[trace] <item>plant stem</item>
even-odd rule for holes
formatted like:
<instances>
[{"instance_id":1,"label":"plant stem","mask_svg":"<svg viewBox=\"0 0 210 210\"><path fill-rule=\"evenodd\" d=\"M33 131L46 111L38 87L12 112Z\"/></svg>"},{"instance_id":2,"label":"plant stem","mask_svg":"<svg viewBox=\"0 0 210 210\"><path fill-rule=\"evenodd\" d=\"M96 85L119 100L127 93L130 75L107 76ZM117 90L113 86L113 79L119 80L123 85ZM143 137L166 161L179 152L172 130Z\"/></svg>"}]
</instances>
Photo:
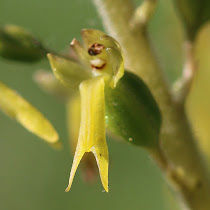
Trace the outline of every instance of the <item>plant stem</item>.
<instances>
[{"instance_id":1,"label":"plant stem","mask_svg":"<svg viewBox=\"0 0 210 210\"><path fill-rule=\"evenodd\" d=\"M163 120L160 140L161 138L161 150L155 153L151 152L154 158L160 163L160 161L167 162L167 167L160 167L170 182L172 187L176 191L179 198L192 210L210 210L210 180L209 182L207 171L204 167L203 162L196 145L194 136L189 125L183 106L177 106L171 93L167 82L159 66L150 44L145 27L130 27L130 22L135 12L135 8L131 0L94 0L96 6L100 15L101 15L104 25L110 35L114 37L121 44L126 60L126 68L129 69L143 79L149 87L157 102L161 110ZM165 160L161 158L165 156Z\"/></svg>"},{"instance_id":2,"label":"plant stem","mask_svg":"<svg viewBox=\"0 0 210 210\"><path fill-rule=\"evenodd\" d=\"M130 21L131 27L146 27L146 26L153 14L157 4L157 0L146 0L136 9L133 15L133 16Z\"/></svg>"},{"instance_id":3,"label":"plant stem","mask_svg":"<svg viewBox=\"0 0 210 210\"><path fill-rule=\"evenodd\" d=\"M188 95L190 91L192 84L196 71L196 64L194 56L194 44L192 41L188 40L184 43L185 61L183 68L182 77L176 82L173 89L174 89L174 98L179 105L183 106Z\"/></svg>"}]
</instances>

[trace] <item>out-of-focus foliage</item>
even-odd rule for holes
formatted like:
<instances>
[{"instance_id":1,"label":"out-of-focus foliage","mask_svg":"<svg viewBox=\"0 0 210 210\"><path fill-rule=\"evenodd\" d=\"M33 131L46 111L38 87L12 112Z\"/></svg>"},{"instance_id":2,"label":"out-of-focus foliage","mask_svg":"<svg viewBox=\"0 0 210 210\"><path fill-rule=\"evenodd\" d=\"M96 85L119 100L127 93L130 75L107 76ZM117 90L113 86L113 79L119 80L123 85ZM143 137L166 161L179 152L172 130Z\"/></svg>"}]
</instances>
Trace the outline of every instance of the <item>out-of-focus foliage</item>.
<instances>
[{"instance_id":1,"label":"out-of-focus foliage","mask_svg":"<svg viewBox=\"0 0 210 210\"><path fill-rule=\"evenodd\" d=\"M46 51L44 47L42 45L39 40L38 40L28 31L18 26L14 25L5 25L4 27L0 28L0 56L10 60L14 60L28 62L34 62L39 60L45 57L46 55Z\"/></svg>"}]
</instances>

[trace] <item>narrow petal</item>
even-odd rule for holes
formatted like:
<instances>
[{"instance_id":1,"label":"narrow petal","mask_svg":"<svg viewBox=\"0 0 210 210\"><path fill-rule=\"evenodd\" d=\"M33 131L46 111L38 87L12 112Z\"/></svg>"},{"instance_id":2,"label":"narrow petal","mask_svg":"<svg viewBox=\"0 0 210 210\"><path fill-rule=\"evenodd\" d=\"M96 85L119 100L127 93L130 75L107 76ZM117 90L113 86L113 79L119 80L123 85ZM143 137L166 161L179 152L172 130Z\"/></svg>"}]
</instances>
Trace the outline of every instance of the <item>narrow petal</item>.
<instances>
[{"instance_id":1,"label":"narrow petal","mask_svg":"<svg viewBox=\"0 0 210 210\"><path fill-rule=\"evenodd\" d=\"M59 80L66 86L73 89L77 89L82 81L87 79L91 77L91 74L79 64L70 60L48 53L47 55L51 65L52 70L57 79Z\"/></svg>"},{"instance_id":2,"label":"narrow petal","mask_svg":"<svg viewBox=\"0 0 210 210\"><path fill-rule=\"evenodd\" d=\"M96 159L98 166L101 179L104 188L108 193L108 150L106 141L105 136L105 109L104 86L104 79L100 77L88 80L81 83L80 87L81 101L81 120L79 136L78 142L70 175L69 184L65 191L70 190L75 173L79 163L83 156L85 152L92 152Z\"/></svg>"},{"instance_id":3,"label":"narrow petal","mask_svg":"<svg viewBox=\"0 0 210 210\"><path fill-rule=\"evenodd\" d=\"M106 47L106 51L108 55L109 61L109 65L111 66L113 74L112 79L110 83L110 86L113 88L115 88L117 83L122 76L123 76L124 72L124 57L120 45L116 40L109 36L105 35L106 36L101 37L101 41Z\"/></svg>"},{"instance_id":4,"label":"narrow petal","mask_svg":"<svg viewBox=\"0 0 210 210\"><path fill-rule=\"evenodd\" d=\"M121 52L118 51L114 48L107 48L107 53L110 60L110 64L112 68L113 74L112 78L110 82L110 84L111 88L115 88L117 84L117 83L124 74L124 59Z\"/></svg>"},{"instance_id":5,"label":"narrow petal","mask_svg":"<svg viewBox=\"0 0 210 210\"><path fill-rule=\"evenodd\" d=\"M80 62L86 66L84 67L86 67L90 68L90 64L89 61L91 57L92 56L88 55L87 50L81 46L81 45L77 39L73 39L72 43L71 41L71 46L74 50L76 53L78 57Z\"/></svg>"},{"instance_id":6,"label":"narrow petal","mask_svg":"<svg viewBox=\"0 0 210 210\"><path fill-rule=\"evenodd\" d=\"M57 144L59 139L58 134L50 123L40 112L24 99L12 90L2 83L0 81L0 110L1 110L11 117L14 118L28 130L43 139L47 142L53 144Z\"/></svg>"}]
</instances>

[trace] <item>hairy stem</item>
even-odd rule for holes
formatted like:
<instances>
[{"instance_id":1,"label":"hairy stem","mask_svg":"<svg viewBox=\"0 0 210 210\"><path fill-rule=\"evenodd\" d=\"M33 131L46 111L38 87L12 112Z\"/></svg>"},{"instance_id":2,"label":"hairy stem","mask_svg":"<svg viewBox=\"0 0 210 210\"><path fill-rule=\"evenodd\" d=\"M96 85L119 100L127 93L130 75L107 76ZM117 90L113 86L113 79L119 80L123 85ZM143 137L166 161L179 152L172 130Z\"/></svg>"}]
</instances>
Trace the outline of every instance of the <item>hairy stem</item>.
<instances>
[{"instance_id":1,"label":"hairy stem","mask_svg":"<svg viewBox=\"0 0 210 210\"><path fill-rule=\"evenodd\" d=\"M163 161L164 167L161 168L165 175L170 181L172 187L173 187L181 201L185 203L191 210L210 210L210 201L209 197L210 193L210 182L208 178L207 170L204 168L203 163L196 145L195 140L187 119L183 106L177 106L177 105L169 90L170 89L153 52L148 38L146 28L138 25L135 27L131 26L130 22L135 12L134 6L131 0L94 0L96 6L106 28L109 34L119 41L124 51L126 62L126 67L143 79L149 87L153 94L161 110L163 119L161 134L161 150L155 153L151 152L151 153L161 167L160 161ZM167 168L165 165L165 160L167 163Z\"/></svg>"},{"instance_id":2,"label":"hairy stem","mask_svg":"<svg viewBox=\"0 0 210 210\"><path fill-rule=\"evenodd\" d=\"M174 95L175 99L179 105L184 105L186 98L190 91L192 83L193 80L196 72L196 64L194 56L194 49L193 42L188 40L188 41L185 42L184 46L185 58L185 62L183 68L182 77L175 83L174 88Z\"/></svg>"}]
</instances>

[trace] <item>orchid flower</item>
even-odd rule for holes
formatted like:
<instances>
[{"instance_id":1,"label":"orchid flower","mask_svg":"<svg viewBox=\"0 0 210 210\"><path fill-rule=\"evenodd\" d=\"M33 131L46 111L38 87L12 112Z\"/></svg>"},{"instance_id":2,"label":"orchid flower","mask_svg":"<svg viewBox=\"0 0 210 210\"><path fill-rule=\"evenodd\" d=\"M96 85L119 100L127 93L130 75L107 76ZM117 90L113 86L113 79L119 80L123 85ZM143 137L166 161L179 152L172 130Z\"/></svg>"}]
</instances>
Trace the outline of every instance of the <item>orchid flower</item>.
<instances>
[{"instance_id":1,"label":"orchid flower","mask_svg":"<svg viewBox=\"0 0 210 210\"><path fill-rule=\"evenodd\" d=\"M75 173L82 158L86 152L92 152L96 159L103 187L108 193L108 171L109 157L105 134L105 86L111 88L115 88L119 79L123 76L124 70L124 59L119 45L116 40L97 30L89 30L82 30L83 46L75 39L72 41L71 45L78 57L78 62L73 61L51 54L48 55L53 72L57 78L59 80L66 86L80 91L81 103L81 117L78 141L70 175L69 184L65 191L70 190Z\"/></svg>"},{"instance_id":2,"label":"orchid flower","mask_svg":"<svg viewBox=\"0 0 210 210\"><path fill-rule=\"evenodd\" d=\"M71 148L75 153L69 179L69 183L66 191L70 190L76 171L81 160L85 166L86 178L92 179L95 174L96 163L97 163L103 187L108 193L108 177L109 157L106 139L106 129L116 138L124 140L129 143L137 146L141 146L152 151L159 147L159 137L161 122L161 116L159 108L146 84L136 75L128 71L124 71L124 57L118 42L100 31L91 29L85 29L81 32L83 40L83 44L81 44L74 38L71 45L74 54L68 55L60 55L51 53L36 39L28 31L16 26L7 26L0 31L0 56L8 59L31 62L37 61L45 57L46 53L54 74L47 72L40 71L36 73L35 78L36 82L45 90L61 98L66 98L67 110L68 128L71 139ZM58 135L53 127L45 117L28 102L12 90L0 82L0 109L11 117L14 118L26 128L52 145L55 146L59 145L59 139Z\"/></svg>"}]
</instances>

